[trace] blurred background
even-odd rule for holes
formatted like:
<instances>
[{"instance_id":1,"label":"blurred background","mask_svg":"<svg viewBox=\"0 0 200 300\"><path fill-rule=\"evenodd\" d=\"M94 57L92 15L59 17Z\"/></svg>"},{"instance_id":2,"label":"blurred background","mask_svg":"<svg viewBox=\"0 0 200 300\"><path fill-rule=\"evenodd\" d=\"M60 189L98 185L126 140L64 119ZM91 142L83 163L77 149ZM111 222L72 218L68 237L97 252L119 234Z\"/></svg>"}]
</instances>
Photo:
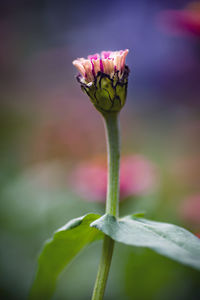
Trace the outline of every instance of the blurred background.
<instances>
[{"instance_id":1,"label":"blurred background","mask_svg":"<svg viewBox=\"0 0 200 300\"><path fill-rule=\"evenodd\" d=\"M200 2L181 0L92 1L0 0L0 143L0 285L0 299L26 299L35 273L38 254L44 241L51 236L52 232L72 218L91 212L103 213L106 188L106 151L104 133L101 117L93 108L86 95L82 93L75 78L76 72L71 60L105 50L130 49L126 62L131 70L128 91L127 103L121 114L122 150L121 191L120 215L144 211L146 217L155 220L175 223L184 227L200 237L200 76ZM105 300L163 300L171 298L178 300L200 299L200 277L198 272L160 256L147 249L128 247L118 244L115 250ZM54 299L86 300L90 299L100 255L101 243L96 243L83 251L61 276Z\"/></svg>"}]
</instances>

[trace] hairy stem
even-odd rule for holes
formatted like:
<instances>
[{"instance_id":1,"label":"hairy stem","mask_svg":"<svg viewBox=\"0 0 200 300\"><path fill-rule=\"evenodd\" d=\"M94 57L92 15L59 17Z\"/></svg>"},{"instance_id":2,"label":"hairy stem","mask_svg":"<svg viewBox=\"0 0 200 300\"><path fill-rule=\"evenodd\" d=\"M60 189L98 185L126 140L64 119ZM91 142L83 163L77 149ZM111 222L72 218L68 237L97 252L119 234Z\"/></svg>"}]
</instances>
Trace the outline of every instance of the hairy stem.
<instances>
[{"instance_id":1,"label":"hairy stem","mask_svg":"<svg viewBox=\"0 0 200 300\"><path fill-rule=\"evenodd\" d=\"M110 113L103 115L105 123L105 127L107 140L108 166L108 175L107 190L106 209L106 213L110 214L117 217L119 212L119 174L120 152L119 130L118 117L118 113ZM104 295L107 280L111 263L114 245L114 241L109 237L105 235L103 242L102 254L99 266L96 280L92 296L92 300L102 300Z\"/></svg>"}]
</instances>

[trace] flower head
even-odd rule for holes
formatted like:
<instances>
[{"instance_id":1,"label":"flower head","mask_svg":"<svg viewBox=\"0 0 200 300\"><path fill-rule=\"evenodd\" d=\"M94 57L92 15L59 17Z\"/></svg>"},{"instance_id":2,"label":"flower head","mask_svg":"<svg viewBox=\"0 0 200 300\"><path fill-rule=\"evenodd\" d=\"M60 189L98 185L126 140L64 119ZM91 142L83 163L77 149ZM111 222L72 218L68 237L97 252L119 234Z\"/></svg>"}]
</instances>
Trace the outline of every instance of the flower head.
<instances>
[{"instance_id":1,"label":"flower head","mask_svg":"<svg viewBox=\"0 0 200 300\"><path fill-rule=\"evenodd\" d=\"M77 77L78 82L80 82L82 90L89 96L91 100L94 105L99 111L103 113L108 112L119 112L125 103L126 98L127 88L129 69L125 64L125 60L129 51L127 48L126 50L114 51L102 51L100 56L98 53L93 55L89 55L87 59L79 58L73 61L73 65L77 68L80 73Z\"/></svg>"},{"instance_id":2,"label":"flower head","mask_svg":"<svg viewBox=\"0 0 200 300\"><path fill-rule=\"evenodd\" d=\"M126 50L114 51L102 51L100 56L98 53L93 55L89 55L87 59L81 58L79 58L73 61L73 64L78 70L82 76L81 80L85 83L89 83L94 81L98 73L101 72L106 74L113 78L115 73L118 72L119 78L122 78L125 68L125 60L127 55L129 51L127 48Z\"/></svg>"}]
</instances>

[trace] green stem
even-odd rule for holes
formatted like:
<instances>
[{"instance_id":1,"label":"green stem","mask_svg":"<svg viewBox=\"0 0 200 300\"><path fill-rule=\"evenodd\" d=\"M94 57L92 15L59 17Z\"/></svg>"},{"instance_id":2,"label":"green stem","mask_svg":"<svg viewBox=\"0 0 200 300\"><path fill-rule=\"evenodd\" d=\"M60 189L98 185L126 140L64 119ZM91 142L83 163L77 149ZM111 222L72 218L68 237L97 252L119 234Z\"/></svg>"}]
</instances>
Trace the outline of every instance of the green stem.
<instances>
[{"instance_id":1,"label":"green stem","mask_svg":"<svg viewBox=\"0 0 200 300\"><path fill-rule=\"evenodd\" d=\"M120 144L119 131L118 114L116 113L111 114L111 113L106 116L104 116L106 133L107 141L108 163L108 177L107 190L106 209L106 213L110 214L116 217L118 217L119 211L119 175L120 153Z\"/></svg>"},{"instance_id":2,"label":"green stem","mask_svg":"<svg viewBox=\"0 0 200 300\"><path fill-rule=\"evenodd\" d=\"M103 115L105 123L105 127L107 140L108 164L108 177L107 190L106 209L106 213L118 217L119 209L119 173L120 151L119 130L118 117L118 113L111 113ZM107 280L111 263L114 246L114 241L109 237L105 235L103 243L102 254L99 266L96 280L92 296L92 300L102 300L104 295Z\"/></svg>"},{"instance_id":3,"label":"green stem","mask_svg":"<svg viewBox=\"0 0 200 300\"><path fill-rule=\"evenodd\" d=\"M92 300L102 300L104 295L105 290L109 272L110 267L111 263L114 245L114 241L109 237L105 235L104 238L102 252L101 259L99 265L98 271L94 288L92 298Z\"/></svg>"}]
</instances>

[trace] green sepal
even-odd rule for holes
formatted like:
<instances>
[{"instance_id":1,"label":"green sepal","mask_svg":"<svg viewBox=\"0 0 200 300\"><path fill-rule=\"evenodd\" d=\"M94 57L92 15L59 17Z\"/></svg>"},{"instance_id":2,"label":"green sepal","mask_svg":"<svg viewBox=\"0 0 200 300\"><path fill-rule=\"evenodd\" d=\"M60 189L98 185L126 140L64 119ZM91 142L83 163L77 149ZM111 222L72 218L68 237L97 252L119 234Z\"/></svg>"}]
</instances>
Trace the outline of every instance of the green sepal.
<instances>
[{"instance_id":1,"label":"green sepal","mask_svg":"<svg viewBox=\"0 0 200 300\"><path fill-rule=\"evenodd\" d=\"M100 113L119 112L122 108L126 102L127 90L129 70L127 66L125 66L125 70L123 76L119 78L119 71L115 72L111 78L109 75L99 71L93 82L87 83L84 80L81 76L78 76L77 79L81 85L82 91L86 93L89 97L91 101L98 111L102 112Z\"/></svg>"}]
</instances>

